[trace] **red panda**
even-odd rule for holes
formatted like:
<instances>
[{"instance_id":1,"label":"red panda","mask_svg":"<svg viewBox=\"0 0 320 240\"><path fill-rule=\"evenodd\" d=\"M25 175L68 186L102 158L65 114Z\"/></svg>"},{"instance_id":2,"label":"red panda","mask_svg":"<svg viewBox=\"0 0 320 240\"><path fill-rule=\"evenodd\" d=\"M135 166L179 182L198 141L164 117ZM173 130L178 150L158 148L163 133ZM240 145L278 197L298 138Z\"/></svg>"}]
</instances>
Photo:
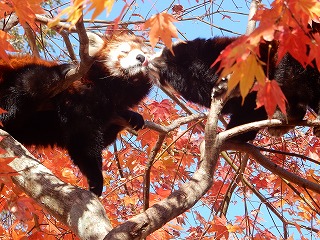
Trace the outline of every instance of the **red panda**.
<instances>
[{"instance_id":1,"label":"red panda","mask_svg":"<svg viewBox=\"0 0 320 240\"><path fill-rule=\"evenodd\" d=\"M204 106L209 108L214 93L221 94L225 92L227 85L225 81L219 83L219 64L212 66L220 54L220 52L237 39L229 37L215 37L210 39L202 39L198 38L187 42L175 44L173 48L174 55L168 48L164 48L160 54L154 56L150 62L150 67L152 74L156 81L165 88L172 89L179 93L187 100ZM301 121L306 113L307 108L311 108L319 117L320 113L320 74L318 70L309 65L304 67L288 53L277 63L277 58L278 54L277 49L277 41L260 43L260 54L262 62L268 62L268 77L277 81L281 88L287 100L287 116L284 116L280 111L276 111L273 117L284 122L289 121ZM222 110L222 114L231 114L230 120L227 126L228 129L244 124L261 120L267 119L268 117L264 107L257 108L256 103L257 91L251 91L243 101L241 96L236 95L227 100ZM240 134L232 139L244 142L255 139L257 131L255 130ZM273 135L279 135L285 133L289 128L286 126L270 129ZM318 128L314 128L315 133L320 136Z\"/></svg>"},{"instance_id":2,"label":"red panda","mask_svg":"<svg viewBox=\"0 0 320 240\"><path fill-rule=\"evenodd\" d=\"M130 127L137 130L144 126L144 118L139 114L129 109L138 104L149 92L152 84L148 77L148 60L149 50L141 37L125 34L114 35L104 41L96 35L89 34L90 39L95 38L90 50L98 52L94 55L94 62L85 76L71 84L69 88L53 96L49 94L64 78L66 74L75 65L69 64L60 64L34 58L29 56L16 57L10 56L10 65L0 60L0 107L8 112L0 115L4 129L20 142L26 145L53 146L55 145L66 149L74 162L88 179L90 190L98 196L102 194L103 187L102 164L102 150L116 139L117 134L125 127Z\"/></svg>"}]
</instances>

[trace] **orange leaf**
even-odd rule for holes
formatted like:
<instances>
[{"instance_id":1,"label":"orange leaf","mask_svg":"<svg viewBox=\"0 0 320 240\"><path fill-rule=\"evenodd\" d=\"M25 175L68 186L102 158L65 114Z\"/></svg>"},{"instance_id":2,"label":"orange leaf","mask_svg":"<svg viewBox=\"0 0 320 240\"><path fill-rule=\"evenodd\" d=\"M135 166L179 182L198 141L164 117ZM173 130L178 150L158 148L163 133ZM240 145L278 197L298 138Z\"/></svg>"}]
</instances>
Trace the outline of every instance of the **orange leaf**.
<instances>
[{"instance_id":1,"label":"orange leaf","mask_svg":"<svg viewBox=\"0 0 320 240\"><path fill-rule=\"evenodd\" d=\"M320 47L319 49L320 41L320 35L319 33L315 33L314 35L313 33L313 41L310 41L309 47L310 47L308 63L311 63L313 59L314 60L316 61L316 65L319 70L320 68Z\"/></svg>"},{"instance_id":2,"label":"orange leaf","mask_svg":"<svg viewBox=\"0 0 320 240\"><path fill-rule=\"evenodd\" d=\"M225 218L221 218L217 216L215 216L213 221L209 222L211 223L211 228L207 231L210 232L216 232L216 238L214 239L222 239L220 238L225 237L225 239L228 239L229 235L229 232L227 228L227 223Z\"/></svg>"},{"instance_id":3,"label":"orange leaf","mask_svg":"<svg viewBox=\"0 0 320 240\"><path fill-rule=\"evenodd\" d=\"M35 22L36 14L41 14L45 13L40 4L44 1L42 0L30 0L26 1L18 0L12 0L12 4L15 12L19 18L19 22L23 25L27 22L35 32L37 29L37 25L36 27Z\"/></svg>"},{"instance_id":4,"label":"orange leaf","mask_svg":"<svg viewBox=\"0 0 320 240\"><path fill-rule=\"evenodd\" d=\"M126 206L130 205L134 205L137 204L137 203L139 199L135 196L135 197L132 196L128 197L130 196L125 196L123 199Z\"/></svg>"},{"instance_id":5,"label":"orange leaf","mask_svg":"<svg viewBox=\"0 0 320 240\"><path fill-rule=\"evenodd\" d=\"M173 54L172 47L172 38L177 38L178 34L176 28L172 23L177 21L173 16L165 12L162 13L156 14L146 21L143 28L145 29L150 28L149 36L151 45L153 47L155 47L160 38L162 40L166 47L168 47Z\"/></svg>"},{"instance_id":6,"label":"orange leaf","mask_svg":"<svg viewBox=\"0 0 320 240\"><path fill-rule=\"evenodd\" d=\"M240 83L240 92L243 98L249 93L255 80L257 80L260 84L264 84L265 78L265 74L262 67L263 63L258 58L256 52L255 52L259 43L256 39L251 41L248 36L244 36L239 38L224 49L216 60L212 65L212 66L221 61L219 69L220 70L222 69L220 76L220 78L230 75L228 82L228 93L232 90Z\"/></svg>"},{"instance_id":7,"label":"orange leaf","mask_svg":"<svg viewBox=\"0 0 320 240\"><path fill-rule=\"evenodd\" d=\"M7 41L12 37L9 34L1 30L0 31L0 58L7 62L9 62L9 59L7 54L6 51L15 51L15 50L11 44ZM2 109L1 111L3 111Z\"/></svg>"},{"instance_id":8,"label":"orange leaf","mask_svg":"<svg viewBox=\"0 0 320 240\"><path fill-rule=\"evenodd\" d=\"M12 12L13 11L12 6L8 5L5 1L0 1L0 17L1 19L6 17L6 15L8 12Z\"/></svg>"},{"instance_id":9,"label":"orange leaf","mask_svg":"<svg viewBox=\"0 0 320 240\"><path fill-rule=\"evenodd\" d=\"M267 80L264 86L258 85L257 104L257 108L262 107L260 106L265 106L265 108L269 118L272 118L273 114L275 111L277 106L279 106L280 110L285 114L286 114L286 99L280 87L276 81L274 80Z\"/></svg>"},{"instance_id":10,"label":"orange leaf","mask_svg":"<svg viewBox=\"0 0 320 240\"><path fill-rule=\"evenodd\" d=\"M242 229L239 225L235 225L227 224L227 226L226 226L229 232L232 233L241 232L242 230Z\"/></svg>"},{"instance_id":11,"label":"orange leaf","mask_svg":"<svg viewBox=\"0 0 320 240\"><path fill-rule=\"evenodd\" d=\"M92 15L91 19L94 19L106 9L107 10L107 14L109 14L114 4L115 0L90 0L91 2L91 4L88 10L89 11L93 9L94 9L94 11Z\"/></svg>"},{"instance_id":12,"label":"orange leaf","mask_svg":"<svg viewBox=\"0 0 320 240\"><path fill-rule=\"evenodd\" d=\"M0 158L1 170L0 174L4 174L8 175L5 177L17 175L18 174L13 168L8 165L10 163L16 158L14 157L6 157L4 158Z\"/></svg>"}]
</instances>

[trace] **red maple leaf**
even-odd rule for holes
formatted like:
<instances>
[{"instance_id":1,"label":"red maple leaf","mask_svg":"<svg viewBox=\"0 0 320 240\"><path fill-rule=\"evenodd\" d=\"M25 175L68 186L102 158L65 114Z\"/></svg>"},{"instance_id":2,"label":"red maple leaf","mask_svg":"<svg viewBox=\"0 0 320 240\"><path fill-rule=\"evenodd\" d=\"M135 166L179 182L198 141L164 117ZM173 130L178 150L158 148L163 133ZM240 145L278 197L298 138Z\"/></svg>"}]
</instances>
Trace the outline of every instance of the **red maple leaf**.
<instances>
[{"instance_id":1,"label":"red maple leaf","mask_svg":"<svg viewBox=\"0 0 320 240\"><path fill-rule=\"evenodd\" d=\"M278 106L283 113L286 114L286 99L280 87L276 81L274 80L267 80L265 84L264 85L258 84L257 86L258 90L257 97L257 108L264 106L268 115L269 118L272 118L277 106Z\"/></svg>"}]
</instances>

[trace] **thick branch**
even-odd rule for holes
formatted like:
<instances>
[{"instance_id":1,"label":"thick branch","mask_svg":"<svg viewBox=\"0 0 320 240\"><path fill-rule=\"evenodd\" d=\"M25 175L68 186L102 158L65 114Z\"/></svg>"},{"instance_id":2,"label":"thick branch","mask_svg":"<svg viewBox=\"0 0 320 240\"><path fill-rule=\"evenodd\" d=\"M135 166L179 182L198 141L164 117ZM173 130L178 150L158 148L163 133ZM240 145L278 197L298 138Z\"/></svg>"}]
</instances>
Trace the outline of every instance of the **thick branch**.
<instances>
[{"instance_id":1,"label":"thick branch","mask_svg":"<svg viewBox=\"0 0 320 240\"><path fill-rule=\"evenodd\" d=\"M220 133L219 136L222 141L224 141L233 137L252 130L259 130L265 127L289 126L295 127L296 126L310 126L308 127L320 126L320 121L318 120L308 120L300 121L290 122L290 124L285 124L281 121L277 119L272 119L268 120L263 120L255 122L253 122L245 124L235 127L232 128Z\"/></svg>"},{"instance_id":2,"label":"thick branch","mask_svg":"<svg viewBox=\"0 0 320 240\"><path fill-rule=\"evenodd\" d=\"M216 131L218 120L218 116L222 108L222 101L215 99L212 102L206 127L206 134L205 139L209 144L205 144L205 149L202 155L198 170L196 170L190 181L182 185L180 189L172 193L165 199L152 206L144 212L132 218L126 222L113 229L106 237L105 239L119 239L123 240L128 239L141 239L158 229L171 220L192 207L208 190L212 186L213 180L213 175L217 162L220 151L220 141L216 137Z\"/></svg>"},{"instance_id":3,"label":"thick branch","mask_svg":"<svg viewBox=\"0 0 320 240\"><path fill-rule=\"evenodd\" d=\"M246 31L246 35L248 35L253 32L253 31L256 27L256 20L254 20L252 19L256 12L259 4L261 3L261 0L251 0L249 16L248 17L248 22Z\"/></svg>"},{"instance_id":4,"label":"thick branch","mask_svg":"<svg viewBox=\"0 0 320 240\"><path fill-rule=\"evenodd\" d=\"M0 147L6 150L6 154L1 155L2 158L16 158L8 165L20 174L11 177L15 184L22 188L25 193L26 193L44 207L49 212L72 230L77 235L82 239L102 239L112 228L112 227L106 215L103 207L97 197L92 193L86 190L65 183L59 179L49 170L30 154L27 149L20 144L7 133L0 129L0 135L5 137L0 143Z\"/></svg>"}]
</instances>

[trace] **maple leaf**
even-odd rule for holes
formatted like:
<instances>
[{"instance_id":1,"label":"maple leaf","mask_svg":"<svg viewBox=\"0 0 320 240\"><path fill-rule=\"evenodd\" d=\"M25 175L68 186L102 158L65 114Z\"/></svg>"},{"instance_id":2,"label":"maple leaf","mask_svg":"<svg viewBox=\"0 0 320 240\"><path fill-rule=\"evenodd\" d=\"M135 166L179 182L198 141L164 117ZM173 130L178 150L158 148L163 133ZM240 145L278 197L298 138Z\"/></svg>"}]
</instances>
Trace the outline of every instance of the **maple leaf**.
<instances>
[{"instance_id":1,"label":"maple leaf","mask_svg":"<svg viewBox=\"0 0 320 240\"><path fill-rule=\"evenodd\" d=\"M23 25L27 22L35 32L38 28L35 24L36 13L37 14L41 14L45 13L40 4L44 1L42 0L30 0L26 1L16 0L12 0L12 4L14 9L14 11L17 15L19 19L19 22Z\"/></svg>"},{"instance_id":2,"label":"maple leaf","mask_svg":"<svg viewBox=\"0 0 320 240\"><path fill-rule=\"evenodd\" d=\"M247 36L231 44L224 50L213 64L214 65L219 61L221 61L219 71L222 67L222 71L220 75L220 78L230 75L228 82L228 90L227 94L235 88L240 83L240 92L243 99L248 94L252 87L255 80L257 80L260 84L264 84L265 78L265 74L262 67L263 63L259 60L254 51L255 46L249 43ZM259 43L257 41L256 45Z\"/></svg>"},{"instance_id":3,"label":"maple leaf","mask_svg":"<svg viewBox=\"0 0 320 240\"><path fill-rule=\"evenodd\" d=\"M232 233L241 232L242 230L242 229L239 225L235 225L227 224L227 226L226 226L229 232Z\"/></svg>"},{"instance_id":4,"label":"maple leaf","mask_svg":"<svg viewBox=\"0 0 320 240\"><path fill-rule=\"evenodd\" d=\"M310 47L309 56L308 54L309 59L308 59L307 63L311 63L314 59L315 60L317 68L320 69L320 47L319 49L320 43L320 35L319 33L315 33L314 35L313 33L313 41L310 41L310 44L308 46Z\"/></svg>"},{"instance_id":5,"label":"maple leaf","mask_svg":"<svg viewBox=\"0 0 320 240\"><path fill-rule=\"evenodd\" d=\"M258 58L255 52L260 41L253 40L253 45L247 35L239 38L224 49L216 60L212 65L212 66L220 62L220 65L218 71L222 70L220 75L220 79L224 77L229 75L230 77L228 81L228 90L227 94L231 92L239 83L240 85L240 92L243 98L244 99L251 89L255 80L262 84L264 83L265 79L265 74L262 67L262 62Z\"/></svg>"},{"instance_id":6,"label":"maple leaf","mask_svg":"<svg viewBox=\"0 0 320 240\"><path fill-rule=\"evenodd\" d=\"M293 1L288 1L288 3L289 7L294 9L295 11L295 12L299 13L299 14L301 18L301 15L305 14L311 18L312 19L317 19L320 14L320 4L318 0L297 0Z\"/></svg>"},{"instance_id":7,"label":"maple leaf","mask_svg":"<svg viewBox=\"0 0 320 240\"><path fill-rule=\"evenodd\" d=\"M170 195L171 191L172 190L168 189L158 188L156 191L157 195L158 195L163 198L164 198Z\"/></svg>"},{"instance_id":8,"label":"maple leaf","mask_svg":"<svg viewBox=\"0 0 320 240\"><path fill-rule=\"evenodd\" d=\"M91 19L94 19L106 9L107 10L107 14L109 14L114 4L115 0L103 0L105 1L99 0L90 0L91 2L91 4L88 10L89 11L93 9L95 9L92 15Z\"/></svg>"},{"instance_id":9,"label":"maple leaf","mask_svg":"<svg viewBox=\"0 0 320 240\"><path fill-rule=\"evenodd\" d=\"M9 59L7 54L6 51L15 51L15 50L12 45L7 41L11 38L12 38L9 34L1 30L0 31L0 58L9 63ZM4 110L2 109L1 108L0 113L3 113Z\"/></svg>"},{"instance_id":10,"label":"maple leaf","mask_svg":"<svg viewBox=\"0 0 320 240\"><path fill-rule=\"evenodd\" d=\"M178 38L178 35L177 30L173 23L177 21L173 16L165 12L162 13L156 14L146 21L143 28L145 29L150 28L149 36L151 45L154 48L157 43L158 42L160 38L168 49L169 48L172 53L173 53L172 46L172 38Z\"/></svg>"},{"instance_id":11,"label":"maple leaf","mask_svg":"<svg viewBox=\"0 0 320 240\"><path fill-rule=\"evenodd\" d=\"M215 216L213 221L210 222L211 226L211 228L207 231L210 232L216 232L216 238L214 239L222 239L220 238L225 237L225 239L228 239L229 235L229 232L227 226L227 222L225 218L221 218L217 216Z\"/></svg>"},{"instance_id":12,"label":"maple leaf","mask_svg":"<svg viewBox=\"0 0 320 240\"><path fill-rule=\"evenodd\" d=\"M222 73L223 74L227 74L224 72L229 71L228 74L222 76L226 76L229 74L231 74L230 78L228 82L228 92L230 92L233 88L239 84L240 86L240 91L241 95L244 99L251 89L256 78L260 84L264 84L265 75L263 70L261 64L257 58L252 54L251 54L247 57L246 61L242 61L236 64L232 67L228 69L224 69Z\"/></svg>"},{"instance_id":13,"label":"maple leaf","mask_svg":"<svg viewBox=\"0 0 320 240\"><path fill-rule=\"evenodd\" d=\"M304 33L301 29L299 30L295 29L297 30L289 31L284 31L281 35L280 33L278 38L280 42L278 50L278 63L288 51L292 57L293 57L300 62L302 66L306 66L308 63L309 58L306 53L307 53L307 50L306 43L310 43L310 39Z\"/></svg>"},{"instance_id":14,"label":"maple leaf","mask_svg":"<svg viewBox=\"0 0 320 240\"><path fill-rule=\"evenodd\" d=\"M165 121L169 120L176 114L176 110L174 108L173 110L172 103L167 99L165 99L160 102L161 103L154 101L150 104L151 108L150 115L151 113L154 117L154 119L161 121Z\"/></svg>"},{"instance_id":15,"label":"maple leaf","mask_svg":"<svg viewBox=\"0 0 320 240\"><path fill-rule=\"evenodd\" d=\"M48 27L53 27L58 24L62 15L67 15L68 17L67 21L71 23L71 25L75 25L78 21L79 19L82 15L83 5L85 2L85 0L74 0L72 5L67 7L60 12L53 20L48 23Z\"/></svg>"},{"instance_id":16,"label":"maple leaf","mask_svg":"<svg viewBox=\"0 0 320 240\"><path fill-rule=\"evenodd\" d=\"M264 106L268 115L269 118L272 118L273 114L275 111L277 106L279 106L280 110L285 114L286 114L286 99L280 87L276 81L274 80L267 80L265 84L264 85L258 84L257 103L257 108Z\"/></svg>"},{"instance_id":17,"label":"maple leaf","mask_svg":"<svg viewBox=\"0 0 320 240\"><path fill-rule=\"evenodd\" d=\"M6 15L8 12L12 12L13 10L11 6L6 2L4 1L0 1L0 17L1 19L6 17Z\"/></svg>"},{"instance_id":18,"label":"maple leaf","mask_svg":"<svg viewBox=\"0 0 320 240\"><path fill-rule=\"evenodd\" d=\"M17 170L16 172L11 166L7 165L12 162L15 158L16 157L3 157L5 158L0 158L1 170L1 174L6 174L6 177L9 178L11 176L19 175L18 174Z\"/></svg>"}]
</instances>

